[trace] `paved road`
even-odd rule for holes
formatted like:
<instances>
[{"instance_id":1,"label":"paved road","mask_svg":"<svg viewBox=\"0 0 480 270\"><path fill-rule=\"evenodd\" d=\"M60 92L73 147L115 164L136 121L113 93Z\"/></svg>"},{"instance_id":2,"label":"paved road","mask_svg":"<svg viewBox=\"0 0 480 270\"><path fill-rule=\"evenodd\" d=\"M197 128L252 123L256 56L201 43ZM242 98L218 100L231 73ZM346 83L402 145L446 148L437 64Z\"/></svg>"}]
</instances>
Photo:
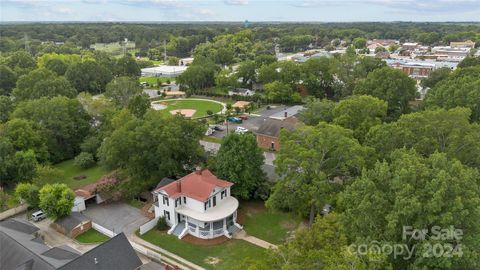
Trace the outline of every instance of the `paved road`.
<instances>
[{"instance_id":1,"label":"paved road","mask_svg":"<svg viewBox=\"0 0 480 270\"><path fill-rule=\"evenodd\" d=\"M125 203L119 203L104 204L94 205L88 205L86 209L83 213L84 215L89 217L96 223L106 228L111 230L116 233L123 232L128 236L135 232L138 228L149 220L149 219L142 215L140 210L129 205Z\"/></svg>"},{"instance_id":2,"label":"paved road","mask_svg":"<svg viewBox=\"0 0 480 270\"><path fill-rule=\"evenodd\" d=\"M204 147L205 151L211 152L214 153L218 152L220 145L219 143L209 142L201 140L200 139L200 144ZM274 161L276 157L274 153L268 152L264 152L265 160L265 164L268 165L273 166L273 161Z\"/></svg>"}]
</instances>

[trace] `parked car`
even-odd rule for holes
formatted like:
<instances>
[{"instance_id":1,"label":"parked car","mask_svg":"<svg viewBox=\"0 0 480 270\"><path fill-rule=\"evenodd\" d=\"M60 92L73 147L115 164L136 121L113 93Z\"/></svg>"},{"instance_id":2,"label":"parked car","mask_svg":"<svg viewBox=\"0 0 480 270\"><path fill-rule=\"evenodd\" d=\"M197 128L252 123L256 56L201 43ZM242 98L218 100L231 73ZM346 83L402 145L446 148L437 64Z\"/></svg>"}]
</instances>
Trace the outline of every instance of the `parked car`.
<instances>
[{"instance_id":1,"label":"parked car","mask_svg":"<svg viewBox=\"0 0 480 270\"><path fill-rule=\"evenodd\" d=\"M237 123L241 123L243 122L242 119L235 117L229 117L227 120L230 122Z\"/></svg>"},{"instance_id":2,"label":"parked car","mask_svg":"<svg viewBox=\"0 0 480 270\"><path fill-rule=\"evenodd\" d=\"M210 136L214 134L215 130L214 129L209 127L206 131L205 134L205 136Z\"/></svg>"},{"instance_id":3,"label":"parked car","mask_svg":"<svg viewBox=\"0 0 480 270\"><path fill-rule=\"evenodd\" d=\"M321 216L323 216L329 213L333 210L333 207L329 204L325 204L322 209L320 213Z\"/></svg>"},{"instance_id":4,"label":"parked car","mask_svg":"<svg viewBox=\"0 0 480 270\"><path fill-rule=\"evenodd\" d=\"M46 218L46 214L41 210L37 211L32 214L32 220L36 222L40 221Z\"/></svg>"},{"instance_id":5,"label":"parked car","mask_svg":"<svg viewBox=\"0 0 480 270\"><path fill-rule=\"evenodd\" d=\"M222 131L224 130L222 126L220 125L211 125L208 127L216 131Z\"/></svg>"},{"instance_id":6,"label":"parked car","mask_svg":"<svg viewBox=\"0 0 480 270\"><path fill-rule=\"evenodd\" d=\"M240 116L238 116L239 119L244 120L248 120L248 116L244 115Z\"/></svg>"},{"instance_id":7,"label":"parked car","mask_svg":"<svg viewBox=\"0 0 480 270\"><path fill-rule=\"evenodd\" d=\"M243 134L249 131L247 130L249 129L247 129L243 127L238 127L235 129L235 133L238 134Z\"/></svg>"}]
</instances>

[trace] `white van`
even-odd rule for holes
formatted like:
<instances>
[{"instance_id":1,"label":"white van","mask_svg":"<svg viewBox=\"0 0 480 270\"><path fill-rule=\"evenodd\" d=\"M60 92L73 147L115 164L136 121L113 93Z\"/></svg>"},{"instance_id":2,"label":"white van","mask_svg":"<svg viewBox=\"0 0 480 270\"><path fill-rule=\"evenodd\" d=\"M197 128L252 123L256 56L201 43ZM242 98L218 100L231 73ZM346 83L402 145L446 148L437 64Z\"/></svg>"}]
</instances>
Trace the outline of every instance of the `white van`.
<instances>
[{"instance_id":1,"label":"white van","mask_svg":"<svg viewBox=\"0 0 480 270\"><path fill-rule=\"evenodd\" d=\"M42 211L41 210L34 212L32 215L32 220L36 222L37 222L45 218L46 218L46 214Z\"/></svg>"}]
</instances>

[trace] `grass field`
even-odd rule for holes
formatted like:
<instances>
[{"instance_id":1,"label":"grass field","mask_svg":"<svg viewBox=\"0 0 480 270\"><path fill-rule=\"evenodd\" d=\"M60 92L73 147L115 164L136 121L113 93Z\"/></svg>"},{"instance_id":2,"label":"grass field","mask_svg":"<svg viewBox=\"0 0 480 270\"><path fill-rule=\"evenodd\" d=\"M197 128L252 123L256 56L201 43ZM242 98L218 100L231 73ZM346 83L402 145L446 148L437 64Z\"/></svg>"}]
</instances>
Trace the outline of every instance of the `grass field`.
<instances>
[{"instance_id":1,"label":"grass field","mask_svg":"<svg viewBox=\"0 0 480 270\"><path fill-rule=\"evenodd\" d=\"M290 213L279 212L266 209L263 202L257 201L252 202L241 202L240 204L239 213L240 223L244 225L244 229L248 234L259 238L273 244L280 244L284 243L290 232L294 230L298 227L300 220Z\"/></svg>"},{"instance_id":2,"label":"grass field","mask_svg":"<svg viewBox=\"0 0 480 270\"><path fill-rule=\"evenodd\" d=\"M205 100L183 99L181 100L168 100L156 101L159 103L165 103L168 107L160 111L166 114L170 114L170 110L183 109L192 109L197 110L193 116L194 117L202 117L207 115L207 111L210 110L214 113L220 112L224 108L221 104L211 101Z\"/></svg>"},{"instance_id":3,"label":"grass field","mask_svg":"<svg viewBox=\"0 0 480 270\"><path fill-rule=\"evenodd\" d=\"M96 43L90 46L92 48L96 50L97 51L101 51L109 53L115 55L119 55L123 54L123 47L120 43L116 42L111 42L113 43ZM126 51L129 53L134 55L138 50L139 49L135 49L135 42L129 41L126 45Z\"/></svg>"},{"instance_id":4,"label":"grass field","mask_svg":"<svg viewBox=\"0 0 480 270\"><path fill-rule=\"evenodd\" d=\"M197 245L184 241L180 240L176 237L154 229L139 237L151 243L163 248L207 269L226 270L233 269L243 262L246 258L257 258L261 256L265 256L265 250L259 247L242 240L231 239L224 243L211 246L203 246ZM212 263L214 261L217 263Z\"/></svg>"},{"instance_id":5,"label":"grass field","mask_svg":"<svg viewBox=\"0 0 480 270\"><path fill-rule=\"evenodd\" d=\"M139 82L146 82L151 86L156 86L158 87L157 81L159 80L162 83L167 83L167 81L173 82L174 80L175 82L175 77L168 78L164 77L140 77Z\"/></svg>"},{"instance_id":6,"label":"grass field","mask_svg":"<svg viewBox=\"0 0 480 270\"><path fill-rule=\"evenodd\" d=\"M73 160L68 160L55 165L54 167L63 171L65 177L63 183L64 183L71 188L74 189L81 187L94 182L101 178L103 176L109 173L109 171L103 167L96 165L92 167L87 169L83 169L78 167L74 165ZM78 181L73 178L76 176L82 176L82 175L87 177Z\"/></svg>"},{"instance_id":7,"label":"grass field","mask_svg":"<svg viewBox=\"0 0 480 270\"><path fill-rule=\"evenodd\" d=\"M78 242L87 244L90 243L99 243L104 242L110 238L102 234L94 229L89 229L88 231L80 235L75 238Z\"/></svg>"}]
</instances>

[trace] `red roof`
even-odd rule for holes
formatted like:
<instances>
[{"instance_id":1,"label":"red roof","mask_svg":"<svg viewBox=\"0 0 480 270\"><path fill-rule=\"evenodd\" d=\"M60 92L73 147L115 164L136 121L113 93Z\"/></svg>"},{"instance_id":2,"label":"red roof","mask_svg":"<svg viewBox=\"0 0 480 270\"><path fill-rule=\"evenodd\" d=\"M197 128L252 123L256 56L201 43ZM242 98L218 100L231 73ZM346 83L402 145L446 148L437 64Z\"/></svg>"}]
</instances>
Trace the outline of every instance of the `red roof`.
<instances>
[{"instance_id":1,"label":"red roof","mask_svg":"<svg viewBox=\"0 0 480 270\"><path fill-rule=\"evenodd\" d=\"M169 197L176 198L180 196L184 196L192 198L201 201L206 201L217 186L227 188L225 187L230 187L234 184L232 183L218 178L214 175L207 169L203 170L199 170L187 175L180 179L163 187L156 190L157 191L164 191Z\"/></svg>"}]
</instances>

